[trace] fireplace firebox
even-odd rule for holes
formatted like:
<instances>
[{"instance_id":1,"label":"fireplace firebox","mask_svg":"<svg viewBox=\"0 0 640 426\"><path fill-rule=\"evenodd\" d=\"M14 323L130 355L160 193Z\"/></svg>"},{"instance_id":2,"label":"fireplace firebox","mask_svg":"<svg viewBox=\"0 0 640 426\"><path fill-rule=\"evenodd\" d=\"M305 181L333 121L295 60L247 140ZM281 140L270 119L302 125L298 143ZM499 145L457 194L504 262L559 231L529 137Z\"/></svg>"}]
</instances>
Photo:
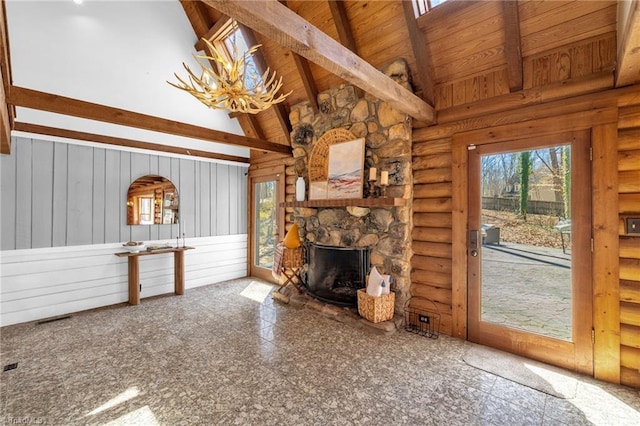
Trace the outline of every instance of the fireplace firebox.
<instances>
[{"instance_id":1,"label":"fireplace firebox","mask_svg":"<svg viewBox=\"0 0 640 426\"><path fill-rule=\"evenodd\" d=\"M366 277L370 269L370 250L365 248L340 247L309 243L306 250L308 267L306 283L307 290L311 296L325 302L341 306L357 306L357 289L366 287Z\"/></svg>"}]
</instances>

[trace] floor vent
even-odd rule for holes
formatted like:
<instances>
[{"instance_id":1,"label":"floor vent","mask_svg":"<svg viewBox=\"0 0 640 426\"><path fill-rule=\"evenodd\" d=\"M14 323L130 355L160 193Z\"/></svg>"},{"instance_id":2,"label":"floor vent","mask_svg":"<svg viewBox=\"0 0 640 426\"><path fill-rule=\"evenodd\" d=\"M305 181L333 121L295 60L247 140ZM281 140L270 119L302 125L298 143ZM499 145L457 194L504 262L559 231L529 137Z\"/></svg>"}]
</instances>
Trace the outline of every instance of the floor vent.
<instances>
[{"instance_id":1,"label":"floor vent","mask_svg":"<svg viewBox=\"0 0 640 426\"><path fill-rule=\"evenodd\" d=\"M4 372L12 370L17 368L18 364L19 363L11 363L13 364L8 364L4 366L3 370Z\"/></svg>"},{"instance_id":2,"label":"floor vent","mask_svg":"<svg viewBox=\"0 0 640 426\"><path fill-rule=\"evenodd\" d=\"M53 322L58 321L69 319L71 318L71 315L67 315L65 316L64 316L53 318L42 320L37 322L37 325L40 325L49 323Z\"/></svg>"}]
</instances>

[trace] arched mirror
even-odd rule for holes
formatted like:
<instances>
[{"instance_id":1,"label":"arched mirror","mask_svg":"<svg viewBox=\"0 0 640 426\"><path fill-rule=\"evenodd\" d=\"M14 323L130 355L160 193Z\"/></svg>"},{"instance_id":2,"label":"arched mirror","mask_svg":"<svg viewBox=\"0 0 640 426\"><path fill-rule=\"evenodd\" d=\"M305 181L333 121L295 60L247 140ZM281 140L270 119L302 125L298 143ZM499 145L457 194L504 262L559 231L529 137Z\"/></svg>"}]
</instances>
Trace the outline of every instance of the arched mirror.
<instances>
[{"instance_id":1,"label":"arched mirror","mask_svg":"<svg viewBox=\"0 0 640 426\"><path fill-rule=\"evenodd\" d=\"M127 225L178 224L178 206L179 206L177 189L171 181L161 176L155 175L146 175L135 180L129 187L127 198Z\"/></svg>"}]
</instances>

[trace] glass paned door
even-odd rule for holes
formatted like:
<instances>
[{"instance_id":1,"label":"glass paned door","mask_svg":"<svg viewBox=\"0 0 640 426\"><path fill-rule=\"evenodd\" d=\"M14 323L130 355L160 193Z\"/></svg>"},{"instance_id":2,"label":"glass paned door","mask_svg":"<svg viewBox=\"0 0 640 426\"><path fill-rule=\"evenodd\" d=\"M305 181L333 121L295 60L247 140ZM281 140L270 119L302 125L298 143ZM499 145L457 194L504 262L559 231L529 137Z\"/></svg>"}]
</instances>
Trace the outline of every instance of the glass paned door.
<instances>
[{"instance_id":1,"label":"glass paned door","mask_svg":"<svg viewBox=\"0 0 640 426\"><path fill-rule=\"evenodd\" d=\"M574 370L591 374L593 366L593 353L591 341L592 323L590 166L589 151L590 140L588 132L576 132L535 139L523 139L511 142L491 143L470 147L468 157L468 229L467 246L468 312L468 334L469 340Z\"/></svg>"},{"instance_id":2,"label":"glass paned door","mask_svg":"<svg viewBox=\"0 0 640 426\"><path fill-rule=\"evenodd\" d=\"M280 233L284 230L284 208L280 207L280 203L284 200L284 166L278 166L264 170L250 171L249 178L251 195L250 212L251 223L249 247L249 271L250 275L270 281L275 281L271 273L276 245L285 236Z\"/></svg>"},{"instance_id":3,"label":"glass paned door","mask_svg":"<svg viewBox=\"0 0 640 426\"><path fill-rule=\"evenodd\" d=\"M571 145L559 145L544 148L484 155L480 156L481 168L481 213L480 236L482 251L482 265L481 320L567 341L572 341L571 210Z\"/></svg>"},{"instance_id":4,"label":"glass paned door","mask_svg":"<svg viewBox=\"0 0 640 426\"><path fill-rule=\"evenodd\" d=\"M255 202L256 208L254 212L254 220L255 226L253 238L256 242L254 249L254 257L255 265L262 268L272 268L276 241L278 235L277 214L276 208L277 202L276 180L269 180L262 182L255 183Z\"/></svg>"}]
</instances>

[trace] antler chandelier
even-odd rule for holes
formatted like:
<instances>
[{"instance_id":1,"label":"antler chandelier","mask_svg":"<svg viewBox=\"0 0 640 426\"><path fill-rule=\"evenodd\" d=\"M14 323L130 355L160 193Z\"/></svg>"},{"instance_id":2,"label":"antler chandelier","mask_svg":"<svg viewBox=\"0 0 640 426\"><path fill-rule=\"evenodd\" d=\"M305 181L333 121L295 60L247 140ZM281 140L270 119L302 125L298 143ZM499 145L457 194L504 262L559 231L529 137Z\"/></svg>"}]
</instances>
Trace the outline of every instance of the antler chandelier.
<instances>
[{"instance_id":1,"label":"antler chandelier","mask_svg":"<svg viewBox=\"0 0 640 426\"><path fill-rule=\"evenodd\" d=\"M166 82L174 87L186 91L208 107L244 113L257 114L275 104L282 102L291 93L275 95L282 85L282 76L277 81L275 72L269 77L270 70L268 67L262 76L255 72L248 72L247 63L261 45L256 45L248 49L243 55L239 55L237 48L234 43L233 58L229 59L224 55L208 40L203 37L202 41L206 44L211 55L193 55L201 68L200 76L196 75L185 62L183 65L188 74L188 82L174 74L180 84ZM203 63L201 59L209 60L213 67Z\"/></svg>"}]
</instances>

